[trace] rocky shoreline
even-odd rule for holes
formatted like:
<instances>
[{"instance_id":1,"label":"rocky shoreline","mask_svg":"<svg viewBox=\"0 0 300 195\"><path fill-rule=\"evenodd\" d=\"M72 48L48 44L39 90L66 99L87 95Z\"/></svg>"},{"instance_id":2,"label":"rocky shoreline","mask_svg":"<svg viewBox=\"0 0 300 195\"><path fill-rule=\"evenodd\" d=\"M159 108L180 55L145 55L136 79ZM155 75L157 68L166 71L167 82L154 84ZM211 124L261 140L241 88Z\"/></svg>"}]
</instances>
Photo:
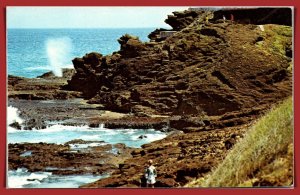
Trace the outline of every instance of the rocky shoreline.
<instances>
[{"instance_id":1,"label":"rocky shoreline","mask_svg":"<svg viewBox=\"0 0 300 195\"><path fill-rule=\"evenodd\" d=\"M37 143L9 144L8 146L9 150L8 157L10 170L15 170L18 168L25 168L31 172L35 172L44 171L59 175L77 175L90 173L96 175L107 174L116 169L119 163L132 156L129 153L133 150L127 147L123 144L104 144L101 146L90 147L83 149L70 148L70 144L85 144L90 142L82 140L74 140L61 145L57 144ZM19 167L21 163L22 167ZM112 150L114 147L115 151Z\"/></svg>"},{"instance_id":2,"label":"rocky shoreline","mask_svg":"<svg viewBox=\"0 0 300 195\"><path fill-rule=\"evenodd\" d=\"M140 180L146 163L149 159L153 160L158 171L156 187L180 187L194 179L204 176L223 159L236 142L241 139L251 124L274 105L292 94L292 77L291 66L292 32L290 26L259 23L264 25L264 32L255 23L242 25L242 22L224 22L218 18L213 18L212 12L191 11L175 12L165 21L172 26L174 33L171 37L162 38L157 35L165 29L158 29L149 35L151 42L142 43L136 36L124 35L118 40L121 50L107 56L94 52L73 60L74 69L64 70L64 77L56 77L49 72L38 78L32 79L8 76L8 105L18 108L21 116L26 122L25 129L43 129L52 122L59 122L64 125L87 125L92 128L96 128L103 124L106 128L115 129L123 128L144 129L154 129L171 133L164 139L143 145L142 148L129 148L122 144L98 146L75 151L66 145L40 143L8 144L9 170L24 167L31 171L45 170L46 167L58 167L53 173L62 175L90 173L95 174L109 173L111 176L81 187L86 188L111 187L140 187ZM118 148L118 153L108 153L113 147ZM86 143L86 140L73 140L73 143ZM27 150L35 155L22 156ZM205 22L205 16L210 16L210 22ZM73 166L72 170L64 170ZM15 123L14 128L20 127Z\"/></svg>"}]
</instances>

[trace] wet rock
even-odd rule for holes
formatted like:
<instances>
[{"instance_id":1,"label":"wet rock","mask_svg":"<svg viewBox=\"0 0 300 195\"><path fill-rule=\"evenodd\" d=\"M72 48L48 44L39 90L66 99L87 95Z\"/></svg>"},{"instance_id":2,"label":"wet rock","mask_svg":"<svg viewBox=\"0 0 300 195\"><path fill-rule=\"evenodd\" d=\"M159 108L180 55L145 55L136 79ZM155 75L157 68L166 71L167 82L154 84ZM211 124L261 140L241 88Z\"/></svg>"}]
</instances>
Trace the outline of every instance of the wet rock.
<instances>
[{"instance_id":1,"label":"wet rock","mask_svg":"<svg viewBox=\"0 0 300 195\"><path fill-rule=\"evenodd\" d=\"M74 139L76 140L72 140L70 141L65 143L65 145L74 144L81 144L96 143L106 143L103 141L88 141L80 139Z\"/></svg>"},{"instance_id":2,"label":"wet rock","mask_svg":"<svg viewBox=\"0 0 300 195\"><path fill-rule=\"evenodd\" d=\"M36 129L38 130L47 128L47 126L45 122L43 122L45 121L39 118L32 118L34 119L30 119L26 121L25 120L24 126L24 130L31 130Z\"/></svg>"},{"instance_id":3,"label":"wet rock","mask_svg":"<svg viewBox=\"0 0 300 195\"><path fill-rule=\"evenodd\" d=\"M91 123L90 125L89 123L89 127L93 128L97 128L101 125L96 123Z\"/></svg>"},{"instance_id":4,"label":"wet rock","mask_svg":"<svg viewBox=\"0 0 300 195\"><path fill-rule=\"evenodd\" d=\"M142 139L147 138L147 136L145 135L141 135L137 138Z\"/></svg>"},{"instance_id":5,"label":"wet rock","mask_svg":"<svg viewBox=\"0 0 300 195\"><path fill-rule=\"evenodd\" d=\"M55 76L53 72L51 71L46 73L45 73L40 76L36 77L39 78L54 78Z\"/></svg>"},{"instance_id":6,"label":"wet rock","mask_svg":"<svg viewBox=\"0 0 300 195\"><path fill-rule=\"evenodd\" d=\"M82 144L91 143L90 141L78 140L73 140L63 145L40 143L10 144L9 143L8 150L9 155L8 160L9 170L26 167L30 172L43 171L50 171L54 174L62 175L95 173L98 174L108 173L114 170L118 169L118 165L131 156L132 149L128 148L123 144L119 144L111 145L109 144L101 146L91 147L88 150L83 148L76 150L71 149L70 144ZM112 148L117 148L118 153L111 153ZM30 152L30 155L23 155ZM48 168L52 166L52 170Z\"/></svg>"},{"instance_id":7,"label":"wet rock","mask_svg":"<svg viewBox=\"0 0 300 195\"><path fill-rule=\"evenodd\" d=\"M18 122L14 122L10 124L9 125L9 126L19 130L21 130L21 126Z\"/></svg>"}]
</instances>

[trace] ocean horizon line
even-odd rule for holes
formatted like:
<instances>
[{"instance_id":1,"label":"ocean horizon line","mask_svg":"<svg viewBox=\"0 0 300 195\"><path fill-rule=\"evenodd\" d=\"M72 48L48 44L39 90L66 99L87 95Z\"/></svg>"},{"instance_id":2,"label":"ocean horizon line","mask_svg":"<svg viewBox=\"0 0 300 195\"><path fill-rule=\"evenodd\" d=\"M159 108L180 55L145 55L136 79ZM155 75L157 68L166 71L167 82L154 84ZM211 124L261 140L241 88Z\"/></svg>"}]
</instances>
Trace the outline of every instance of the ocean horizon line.
<instances>
[{"instance_id":1,"label":"ocean horizon line","mask_svg":"<svg viewBox=\"0 0 300 195\"><path fill-rule=\"evenodd\" d=\"M88 28L84 27L83 28L77 27L65 27L63 28L59 27L51 28L53 27L37 28L36 27L30 28L24 28L20 27L22 28L5 28L8 30L36 30L51 29L55 30L58 29L56 30L67 29L78 29L82 30L89 29L150 29L163 28L167 29L169 28L163 27L86 27ZM170 31L171 29L171 28L169 29Z\"/></svg>"}]
</instances>

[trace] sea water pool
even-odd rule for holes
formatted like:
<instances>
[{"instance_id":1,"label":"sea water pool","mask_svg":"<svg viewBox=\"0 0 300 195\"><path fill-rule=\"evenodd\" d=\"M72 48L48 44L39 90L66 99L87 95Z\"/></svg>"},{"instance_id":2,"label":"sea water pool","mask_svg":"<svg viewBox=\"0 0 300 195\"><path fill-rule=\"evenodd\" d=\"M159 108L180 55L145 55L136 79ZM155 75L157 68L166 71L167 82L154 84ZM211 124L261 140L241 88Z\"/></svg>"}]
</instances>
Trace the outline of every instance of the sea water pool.
<instances>
[{"instance_id":1,"label":"sea water pool","mask_svg":"<svg viewBox=\"0 0 300 195\"><path fill-rule=\"evenodd\" d=\"M8 126L7 129L7 144L20 143L38 143L42 142L46 143L63 144L72 140L81 139L89 142L85 144L70 144L71 149L79 149L108 144L113 144L122 143L129 147L139 148L144 144L165 138L167 133L150 129L108 129L101 125L95 129L88 126L67 126L52 122L46 129L40 130L18 130ZM89 174L83 175L73 175L61 176L52 174L50 168L48 172L28 172L27 169L21 167L16 170L7 170L7 186L10 188L77 188L84 184L93 182L102 178L109 177L107 174L101 175L93 175ZM8 107L8 123L15 121L22 122L22 120L18 115L18 110L13 107ZM28 156L32 154L28 152L20 155ZM51 167L51 169L55 169L55 167Z\"/></svg>"}]
</instances>

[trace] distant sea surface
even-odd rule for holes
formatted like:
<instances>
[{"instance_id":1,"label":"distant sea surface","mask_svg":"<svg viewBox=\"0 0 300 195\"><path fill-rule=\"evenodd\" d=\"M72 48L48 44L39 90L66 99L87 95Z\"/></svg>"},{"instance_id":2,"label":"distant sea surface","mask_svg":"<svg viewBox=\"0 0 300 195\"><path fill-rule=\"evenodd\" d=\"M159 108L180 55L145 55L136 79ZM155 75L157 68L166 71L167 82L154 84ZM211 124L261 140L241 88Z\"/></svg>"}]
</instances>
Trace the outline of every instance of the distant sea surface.
<instances>
[{"instance_id":1,"label":"distant sea surface","mask_svg":"<svg viewBox=\"0 0 300 195\"><path fill-rule=\"evenodd\" d=\"M118 29L7 29L7 73L12 75L25 77L29 78L33 78L43 74L43 73L63 67L72 67L72 60L76 57L81 57L87 53L94 52L98 52L104 55L110 54L115 51L119 50L120 46L117 40L123 35L127 33L138 37L143 41L149 41L147 35L156 28L122 28Z\"/></svg>"}]
</instances>

